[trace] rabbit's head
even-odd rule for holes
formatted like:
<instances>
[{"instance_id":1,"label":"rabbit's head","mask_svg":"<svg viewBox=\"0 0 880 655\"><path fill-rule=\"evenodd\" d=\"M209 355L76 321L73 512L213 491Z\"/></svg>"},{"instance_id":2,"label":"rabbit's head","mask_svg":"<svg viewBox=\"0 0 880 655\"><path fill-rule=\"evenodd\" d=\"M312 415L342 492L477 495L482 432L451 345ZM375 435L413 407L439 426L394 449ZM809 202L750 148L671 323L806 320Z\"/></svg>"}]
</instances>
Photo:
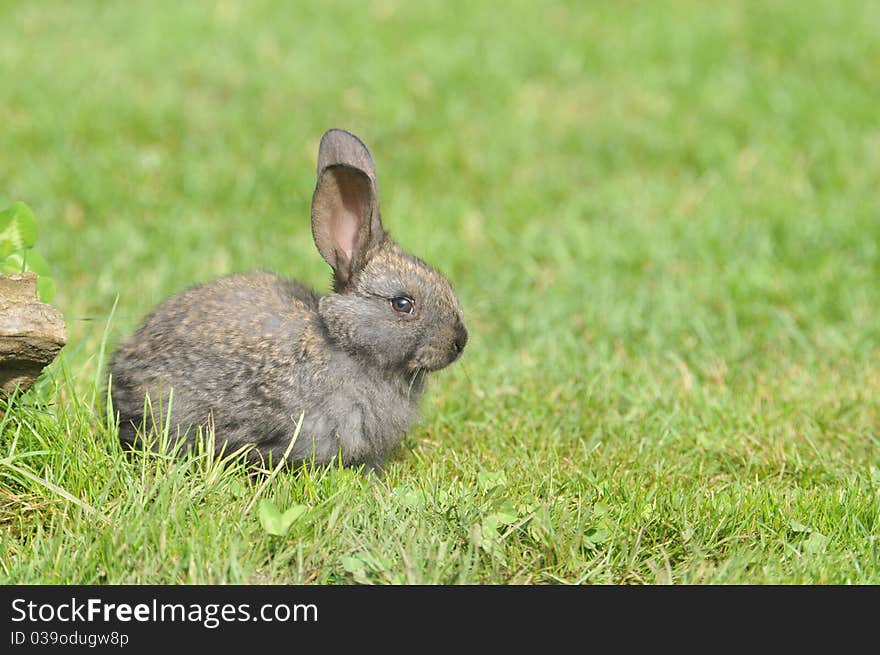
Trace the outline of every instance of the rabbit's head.
<instances>
[{"instance_id":1,"label":"rabbit's head","mask_svg":"<svg viewBox=\"0 0 880 655\"><path fill-rule=\"evenodd\" d=\"M312 202L312 231L317 248L334 272L334 292L320 299L319 314L331 340L352 355L383 369L403 372L444 368L459 357L467 341L467 332L462 319L460 305L450 284L443 276L422 261L403 251L384 230L380 216L375 166L367 147L351 133L334 129L323 135L319 150L317 183Z\"/></svg>"}]
</instances>

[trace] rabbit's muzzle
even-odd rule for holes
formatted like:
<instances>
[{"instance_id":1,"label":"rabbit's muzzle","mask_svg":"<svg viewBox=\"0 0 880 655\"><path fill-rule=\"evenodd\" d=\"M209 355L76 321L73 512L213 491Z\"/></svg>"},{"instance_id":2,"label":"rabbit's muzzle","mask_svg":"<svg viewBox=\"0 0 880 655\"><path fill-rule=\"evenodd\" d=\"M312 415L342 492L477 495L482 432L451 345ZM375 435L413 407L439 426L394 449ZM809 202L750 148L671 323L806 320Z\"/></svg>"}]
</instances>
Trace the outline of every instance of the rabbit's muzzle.
<instances>
[{"instance_id":1,"label":"rabbit's muzzle","mask_svg":"<svg viewBox=\"0 0 880 655\"><path fill-rule=\"evenodd\" d=\"M450 365L460 357L468 341L468 332L463 323L459 322L447 333L436 339L421 346L416 352L412 362L412 367L429 371L436 371Z\"/></svg>"}]
</instances>

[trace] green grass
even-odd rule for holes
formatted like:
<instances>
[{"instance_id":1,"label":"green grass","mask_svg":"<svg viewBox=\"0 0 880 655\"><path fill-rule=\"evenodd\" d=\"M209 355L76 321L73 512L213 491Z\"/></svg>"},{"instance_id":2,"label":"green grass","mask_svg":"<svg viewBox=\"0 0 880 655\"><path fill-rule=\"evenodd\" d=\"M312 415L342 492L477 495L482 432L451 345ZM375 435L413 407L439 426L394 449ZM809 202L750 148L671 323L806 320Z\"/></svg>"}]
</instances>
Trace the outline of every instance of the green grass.
<instances>
[{"instance_id":1,"label":"green grass","mask_svg":"<svg viewBox=\"0 0 880 655\"><path fill-rule=\"evenodd\" d=\"M475 2L270 3L10 2L1 4L0 205L27 201L41 225L37 249L50 262L71 337L60 361L0 424L0 581L20 583L386 583L880 583L880 59L880 4L871 1L503 3ZM124 456L103 410L102 360L152 306L177 290L226 272L259 268L284 272L327 290L330 273L312 245L308 220L318 138L330 126L346 127L365 137L377 159L386 225L404 246L446 272L457 287L472 337L462 361L433 377L418 424L380 482L346 469L282 471L267 481L208 457ZM258 516L261 498L280 508L308 507L283 538L265 533Z\"/></svg>"}]
</instances>

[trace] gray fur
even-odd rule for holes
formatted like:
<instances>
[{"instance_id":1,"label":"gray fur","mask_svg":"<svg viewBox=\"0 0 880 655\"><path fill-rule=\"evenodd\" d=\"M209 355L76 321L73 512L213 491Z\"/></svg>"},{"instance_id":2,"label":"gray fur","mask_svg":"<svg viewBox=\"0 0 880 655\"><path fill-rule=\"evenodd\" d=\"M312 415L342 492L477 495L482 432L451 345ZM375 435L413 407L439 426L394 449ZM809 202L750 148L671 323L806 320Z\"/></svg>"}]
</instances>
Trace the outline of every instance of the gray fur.
<instances>
[{"instance_id":1,"label":"gray fur","mask_svg":"<svg viewBox=\"0 0 880 655\"><path fill-rule=\"evenodd\" d=\"M269 273L235 274L187 290L167 300L151 312L130 340L117 350L111 364L113 406L119 414L121 440L132 446L143 430L152 428L152 418L143 414L147 395L161 424L160 407L166 408L173 388L171 423L192 441L196 426L214 427L216 448L230 451L252 444L252 457L281 457L288 447L302 411L304 424L291 452L291 460L328 463L341 453L345 465L379 465L416 419L426 373L447 366L459 357L467 339L458 301L448 281L422 261L406 253L383 230L379 210L375 166L368 150L358 138L342 130L329 130L322 139L318 157L318 179L312 205L312 230L318 250L334 270L334 292L322 297L303 284ZM412 316L393 310L390 299L403 295L415 300Z\"/></svg>"}]
</instances>

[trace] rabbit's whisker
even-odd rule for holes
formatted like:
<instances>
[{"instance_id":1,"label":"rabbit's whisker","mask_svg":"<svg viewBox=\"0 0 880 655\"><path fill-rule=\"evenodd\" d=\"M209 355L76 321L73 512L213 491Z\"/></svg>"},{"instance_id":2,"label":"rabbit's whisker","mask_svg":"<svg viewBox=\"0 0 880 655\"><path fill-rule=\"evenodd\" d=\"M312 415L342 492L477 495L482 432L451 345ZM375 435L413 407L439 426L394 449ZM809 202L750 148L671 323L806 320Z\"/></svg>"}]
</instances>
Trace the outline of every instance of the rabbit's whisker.
<instances>
[{"instance_id":1,"label":"rabbit's whisker","mask_svg":"<svg viewBox=\"0 0 880 655\"><path fill-rule=\"evenodd\" d=\"M413 373L409 385L407 392L407 399L411 398L411 392L416 379L423 370L422 368L416 368Z\"/></svg>"}]
</instances>

